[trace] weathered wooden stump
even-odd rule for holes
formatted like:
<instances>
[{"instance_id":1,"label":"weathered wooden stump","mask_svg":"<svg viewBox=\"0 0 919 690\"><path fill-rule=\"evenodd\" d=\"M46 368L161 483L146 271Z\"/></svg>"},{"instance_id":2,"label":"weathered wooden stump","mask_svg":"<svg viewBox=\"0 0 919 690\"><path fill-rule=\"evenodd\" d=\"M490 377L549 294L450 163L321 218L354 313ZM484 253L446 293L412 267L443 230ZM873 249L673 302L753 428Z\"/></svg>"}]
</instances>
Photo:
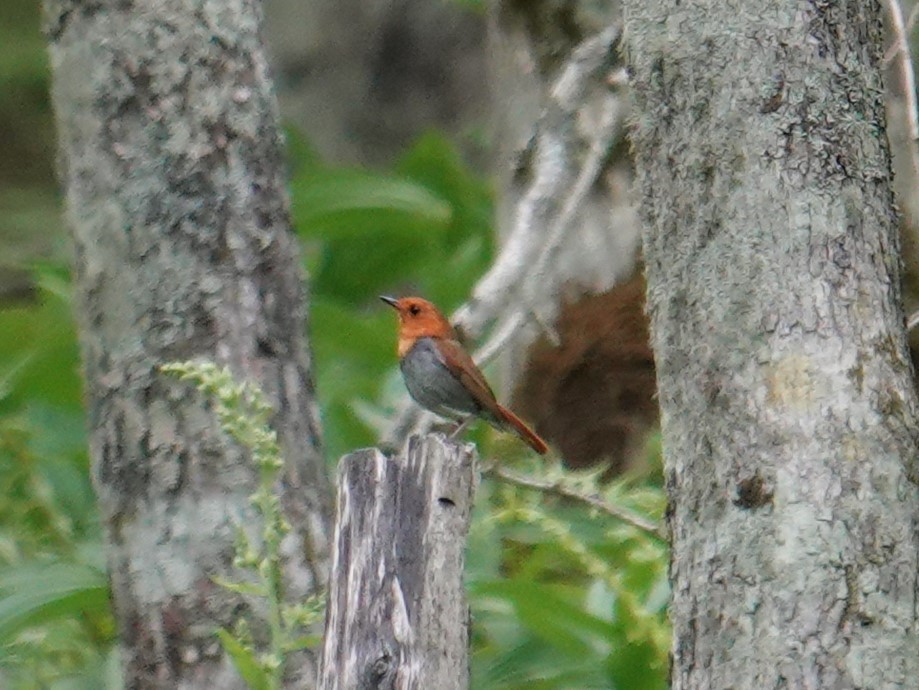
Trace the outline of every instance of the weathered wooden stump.
<instances>
[{"instance_id":1,"label":"weathered wooden stump","mask_svg":"<svg viewBox=\"0 0 919 690\"><path fill-rule=\"evenodd\" d=\"M323 690L467 690L469 686L468 657L469 619L463 584L464 555L476 482L475 455L471 446L454 444L438 434L411 438L402 456L388 458L376 449L364 449L344 457L339 465L337 513L319 687Z\"/></svg>"}]
</instances>

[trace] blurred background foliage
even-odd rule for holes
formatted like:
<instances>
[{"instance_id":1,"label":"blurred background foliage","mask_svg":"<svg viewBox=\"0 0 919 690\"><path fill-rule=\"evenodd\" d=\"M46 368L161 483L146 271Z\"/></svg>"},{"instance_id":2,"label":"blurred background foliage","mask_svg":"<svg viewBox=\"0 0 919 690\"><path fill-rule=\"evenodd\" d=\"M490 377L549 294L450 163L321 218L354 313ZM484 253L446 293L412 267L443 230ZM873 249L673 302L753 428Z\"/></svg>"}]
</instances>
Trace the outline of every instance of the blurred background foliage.
<instances>
[{"instance_id":1,"label":"blurred background foliage","mask_svg":"<svg viewBox=\"0 0 919 690\"><path fill-rule=\"evenodd\" d=\"M110 611L101 531L92 491L83 416L77 342L71 311L65 234L54 176L54 133L48 94L48 70L37 0L4 0L0 5L0 140L5 155L0 157L0 687L17 690L120 688L115 629ZM373 443L402 391L394 356L394 315L376 300L380 293L422 293L450 312L460 304L493 258L493 196L489 181L469 168L446 136L433 130L421 137L384 170L343 168L324 163L302 135L288 131L292 208L311 285L311 332L329 468L343 453ZM482 690L609 688L658 689L667 686L667 550L659 540L575 504L504 484L482 483L469 545L467 576L473 609L473 687ZM600 487L595 476L580 477L585 487L637 512L660 519L663 509L657 447L650 443L646 473ZM518 445L478 427L473 434L485 458L499 453L504 463L538 474L556 470L527 459Z\"/></svg>"}]
</instances>

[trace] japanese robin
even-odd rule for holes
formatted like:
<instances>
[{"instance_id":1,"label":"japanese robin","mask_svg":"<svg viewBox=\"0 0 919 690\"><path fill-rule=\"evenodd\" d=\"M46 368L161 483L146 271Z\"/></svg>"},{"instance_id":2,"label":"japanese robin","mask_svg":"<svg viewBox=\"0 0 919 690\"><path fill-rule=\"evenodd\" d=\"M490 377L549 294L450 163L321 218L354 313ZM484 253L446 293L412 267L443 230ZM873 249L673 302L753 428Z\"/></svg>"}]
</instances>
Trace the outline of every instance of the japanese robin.
<instances>
[{"instance_id":1,"label":"japanese robin","mask_svg":"<svg viewBox=\"0 0 919 690\"><path fill-rule=\"evenodd\" d=\"M467 352L461 346L451 325L432 303L417 297L396 298L381 296L382 300L397 310L399 319L398 350L401 372L410 395L421 406L439 415L461 423L453 434L457 434L473 419L480 417L498 429L514 433L538 453L545 454L548 449L546 443L509 410L499 404L486 380Z\"/></svg>"}]
</instances>

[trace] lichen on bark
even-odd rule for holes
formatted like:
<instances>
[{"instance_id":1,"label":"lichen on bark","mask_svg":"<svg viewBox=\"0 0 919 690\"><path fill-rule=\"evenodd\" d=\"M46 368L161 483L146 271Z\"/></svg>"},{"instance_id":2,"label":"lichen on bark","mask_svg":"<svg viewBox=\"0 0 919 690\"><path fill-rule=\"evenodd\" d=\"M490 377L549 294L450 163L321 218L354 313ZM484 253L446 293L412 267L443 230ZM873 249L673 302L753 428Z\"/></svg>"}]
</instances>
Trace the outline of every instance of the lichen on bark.
<instances>
[{"instance_id":1,"label":"lichen on bark","mask_svg":"<svg viewBox=\"0 0 919 690\"><path fill-rule=\"evenodd\" d=\"M882 37L879 6L876 2L686 3L641 0L624 3L636 102L633 141L645 229L644 250L660 402L673 548L673 688L908 688L919 678L919 622L914 604L919 590L916 487L906 473L917 454L916 397L905 339L900 290L899 247L879 67Z\"/></svg>"}]
</instances>

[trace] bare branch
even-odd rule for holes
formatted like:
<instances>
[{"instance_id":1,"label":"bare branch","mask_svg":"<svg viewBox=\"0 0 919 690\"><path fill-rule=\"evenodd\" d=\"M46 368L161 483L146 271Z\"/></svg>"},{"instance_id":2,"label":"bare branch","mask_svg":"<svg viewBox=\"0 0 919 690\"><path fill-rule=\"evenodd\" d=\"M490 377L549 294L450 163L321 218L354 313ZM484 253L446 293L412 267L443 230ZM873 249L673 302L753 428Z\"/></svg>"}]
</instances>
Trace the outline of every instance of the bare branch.
<instances>
[{"instance_id":1,"label":"bare branch","mask_svg":"<svg viewBox=\"0 0 919 690\"><path fill-rule=\"evenodd\" d=\"M883 59L885 64L896 57L899 69L899 76L905 102L904 106L908 125L908 137L910 153L910 159L915 179L919 179L919 113L917 105L915 74L913 69L908 40L908 25L904 20L902 9L899 0L884 0L884 4L890 19L891 30L894 36L894 42ZM915 23L919 4L914 9L909 19L909 26Z\"/></svg>"},{"instance_id":2,"label":"bare branch","mask_svg":"<svg viewBox=\"0 0 919 690\"><path fill-rule=\"evenodd\" d=\"M907 333L914 329L919 323L919 311L915 311L908 317L906 325L906 329Z\"/></svg>"},{"instance_id":3,"label":"bare branch","mask_svg":"<svg viewBox=\"0 0 919 690\"><path fill-rule=\"evenodd\" d=\"M474 359L480 366L484 366L495 358L527 322L527 314L521 310L516 310L511 313L502 323L495 327L489 340L476 351Z\"/></svg>"},{"instance_id":4,"label":"bare branch","mask_svg":"<svg viewBox=\"0 0 919 690\"><path fill-rule=\"evenodd\" d=\"M585 494L567 485L562 481L551 481L523 475L507 470L495 463L481 465L482 475L510 484L577 501L632 526L657 540L668 542L663 527L629 510L610 503L597 494Z\"/></svg>"},{"instance_id":5,"label":"bare branch","mask_svg":"<svg viewBox=\"0 0 919 690\"><path fill-rule=\"evenodd\" d=\"M576 213L599 176L609 153L609 148L614 139L614 133L620 125L622 109L618 99L609 99L604 103L602 117L591 145L589 154L568 194L564 199L561 210L551 227L547 239L543 244L535 265L528 271L525 277L530 306L534 309L538 302L538 285L544 281L544 275L549 262L555 258L560 250Z\"/></svg>"},{"instance_id":6,"label":"bare branch","mask_svg":"<svg viewBox=\"0 0 919 690\"><path fill-rule=\"evenodd\" d=\"M532 182L518 204L513 226L494 264L474 289L472 299L455 313L453 321L472 337L477 337L486 325L507 308L508 296L525 291L527 319L533 306L534 285L545 284L545 268L551 258L556 255L574 216L592 185L596 182L615 135L615 130L607 126L608 116L593 134L588 160L575 166L576 152L581 142L576 121L588 90L597 83L598 75L607 75L612 52L621 34L621 27L614 25L583 41L573 52L571 58L550 90L550 103L538 124L533 146ZM617 97L609 96L614 105L605 104L605 109L620 112ZM581 173L571 181L576 166Z\"/></svg>"}]
</instances>

